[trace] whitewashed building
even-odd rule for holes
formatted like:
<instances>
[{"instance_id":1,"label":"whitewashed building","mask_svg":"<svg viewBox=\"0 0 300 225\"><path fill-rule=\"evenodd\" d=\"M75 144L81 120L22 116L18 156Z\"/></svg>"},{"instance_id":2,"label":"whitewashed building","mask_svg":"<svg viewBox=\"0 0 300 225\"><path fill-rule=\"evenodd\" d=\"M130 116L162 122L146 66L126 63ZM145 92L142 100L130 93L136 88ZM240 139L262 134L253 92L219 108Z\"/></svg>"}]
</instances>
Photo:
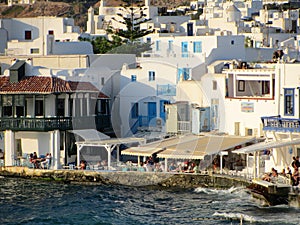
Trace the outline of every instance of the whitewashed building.
<instances>
[{"instance_id":1,"label":"whitewashed building","mask_svg":"<svg viewBox=\"0 0 300 225\"><path fill-rule=\"evenodd\" d=\"M34 75L33 67L25 60L15 60L9 68L1 76L1 86L0 90L1 102L0 110L1 116L1 124L0 128L4 135L5 166L9 166L17 164L24 158L31 153L36 152L39 156L47 153L51 153L53 158L52 163L53 168L58 169L61 165L66 163L66 157L74 150L75 142L74 135L70 134L75 130L88 129L92 129L104 132L111 130L109 103L109 97L101 92L93 85L90 82L65 80L49 74Z\"/></svg>"},{"instance_id":2,"label":"whitewashed building","mask_svg":"<svg viewBox=\"0 0 300 225\"><path fill-rule=\"evenodd\" d=\"M121 117L121 136L127 136L144 127L150 127L157 130L165 131L166 113L167 104L179 102L188 102L188 105L195 104L205 107L210 106L211 99L207 99L208 103L202 104L202 95L205 95L205 91L198 92L194 92L197 88L198 82L202 82L204 76L208 70L206 66L217 60L230 60L234 58L249 59L257 59L257 53L247 51L244 46L244 40L243 36L177 36L169 34L152 34L144 37L145 41L153 43L152 50L142 54L142 57L137 59L137 64L129 65L125 65L121 71L120 92L114 102L122 110ZM266 54L265 57L271 59L272 54ZM195 87L184 86L187 82ZM191 127L187 125L186 129L190 132ZM190 116L184 118L190 120ZM208 98L213 98L210 94Z\"/></svg>"},{"instance_id":3,"label":"whitewashed building","mask_svg":"<svg viewBox=\"0 0 300 225\"><path fill-rule=\"evenodd\" d=\"M236 151L237 153L250 155L248 154L253 154L256 167L252 169L254 177L261 176L263 173L271 171L271 167L281 171L285 168L290 167L293 172L291 165L294 156L300 155L300 141L299 118L300 114L299 95L299 70L300 66L298 62L293 64L280 62L274 68L275 76L274 80L275 84L273 89L274 93L274 106L271 108L264 107L265 112L260 113L263 134L266 139L265 142L246 147ZM267 152L267 155L262 153Z\"/></svg>"},{"instance_id":4,"label":"whitewashed building","mask_svg":"<svg viewBox=\"0 0 300 225\"><path fill-rule=\"evenodd\" d=\"M78 54L93 54L92 45L88 42L79 42L78 39L80 32L79 27L74 25L74 20L70 18L48 17L38 17L34 18L22 18L0 19L0 53L6 55L25 55L29 56L34 55L45 55Z\"/></svg>"}]
</instances>

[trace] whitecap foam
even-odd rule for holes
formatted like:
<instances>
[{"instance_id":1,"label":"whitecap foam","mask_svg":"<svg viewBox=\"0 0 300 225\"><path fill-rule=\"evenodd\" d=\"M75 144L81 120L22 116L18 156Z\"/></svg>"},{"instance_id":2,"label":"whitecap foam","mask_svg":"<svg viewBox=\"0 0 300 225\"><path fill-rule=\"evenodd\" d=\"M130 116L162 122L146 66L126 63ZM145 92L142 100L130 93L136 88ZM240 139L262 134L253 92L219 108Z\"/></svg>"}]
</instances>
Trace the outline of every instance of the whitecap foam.
<instances>
[{"instance_id":1,"label":"whitecap foam","mask_svg":"<svg viewBox=\"0 0 300 225\"><path fill-rule=\"evenodd\" d=\"M237 220L243 222L251 222L249 223L257 222L261 222L266 223L271 221L265 220L267 219L258 218L241 213L222 213L216 212L212 215L215 216L220 217L233 220Z\"/></svg>"},{"instance_id":2,"label":"whitecap foam","mask_svg":"<svg viewBox=\"0 0 300 225\"><path fill-rule=\"evenodd\" d=\"M198 193L215 194L229 194L236 193L240 194L241 193L245 193L245 188L243 187L232 187L228 189L215 189L199 187L194 190L194 191Z\"/></svg>"}]
</instances>

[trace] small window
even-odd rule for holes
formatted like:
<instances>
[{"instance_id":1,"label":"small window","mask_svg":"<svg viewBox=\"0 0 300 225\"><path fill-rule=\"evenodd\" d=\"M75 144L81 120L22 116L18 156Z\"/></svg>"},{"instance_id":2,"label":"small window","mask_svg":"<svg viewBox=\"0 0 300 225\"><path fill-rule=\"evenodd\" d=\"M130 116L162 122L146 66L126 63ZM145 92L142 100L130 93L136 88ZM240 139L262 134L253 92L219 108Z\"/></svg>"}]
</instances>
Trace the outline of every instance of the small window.
<instances>
[{"instance_id":1,"label":"small window","mask_svg":"<svg viewBox=\"0 0 300 225\"><path fill-rule=\"evenodd\" d=\"M161 40L157 40L156 43L156 51L160 51L161 50L160 41Z\"/></svg>"},{"instance_id":2,"label":"small window","mask_svg":"<svg viewBox=\"0 0 300 225\"><path fill-rule=\"evenodd\" d=\"M149 45L151 43L151 39L152 38L148 37L147 36L146 41Z\"/></svg>"},{"instance_id":3,"label":"small window","mask_svg":"<svg viewBox=\"0 0 300 225\"><path fill-rule=\"evenodd\" d=\"M138 103L132 103L131 114L131 118L132 118L135 119L133 118L138 118Z\"/></svg>"},{"instance_id":4,"label":"small window","mask_svg":"<svg viewBox=\"0 0 300 225\"><path fill-rule=\"evenodd\" d=\"M213 90L217 90L217 81L213 81Z\"/></svg>"},{"instance_id":5,"label":"small window","mask_svg":"<svg viewBox=\"0 0 300 225\"><path fill-rule=\"evenodd\" d=\"M104 85L105 84L105 80L103 76L101 79L101 85Z\"/></svg>"},{"instance_id":6,"label":"small window","mask_svg":"<svg viewBox=\"0 0 300 225\"><path fill-rule=\"evenodd\" d=\"M187 58L188 56L188 42L181 42L181 55L183 58Z\"/></svg>"},{"instance_id":7,"label":"small window","mask_svg":"<svg viewBox=\"0 0 300 225\"><path fill-rule=\"evenodd\" d=\"M193 42L193 52L196 53L201 53L202 51L202 42Z\"/></svg>"},{"instance_id":8,"label":"small window","mask_svg":"<svg viewBox=\"0 0 300 225\"><path fill-rule=\"evenodd\" d=\"M149 73L149 81L154 81L155 79L155 72L153 71L149 71L148 75Z\"/></svg>"},{"instance_id":9,"label":"small window","mask_svg":"<svg viewBox=\"0 0 300 225\"><path fill-rule=\"evenodd\" d=\"M29 30L25 31L25 40L31 40L32 39L31 32L32 31L27 31Z\"/></svg>"},{"instance_id":10,"label":"small window","mask_svg":"<svg viewBox=\"0 0 300 225\"><path fill-rule=\"evenodd\" d=\"M253 136L253 129L246 128L246 136Z\"/></svg>"},{"instance_id":11,"label":"small window","mask_svg":"<svg viewBox=\"0 0 300 225\"><path fill-rule=\"evenodd\" d=\"M131 80L132 82L136 82L137 78L137 76L135 75L131 75Z\"/></svg>"},{"instance_id":12,"label":"small window","mask_svg":"<svg viewBox=\"0 0 300 225\"><path fill-rule=\"evenodd\" d=\"M231 40L231 45L234 45L234 40Z\"/></svg>"},{"instance_id":13,"label":"small window","mask_svg":"<svg viewBox=\"0 0 300 225\"><path fill-rule=\"evenodd\" d=\"M245 91L245 81L243 80L239 80L238 83L238 91L243 92Z\"/></svg>"},{"instance_id":14,"label":"small window","mask_svg":"<svg viewBox=\"0 0 300 225\"><path fill-rule=\"evenodd\" d=\"M169 40L168 43L168 51L173 51L173 40Z\"/></svg>"},{"instance_id":15,"label":"small window","mask_svg":"<svg viewBox=\"0 0 300 225\"><path fill-rule=\"evenodd\" d=\"M53 30L49 30L48 33L50 35L54 35L54 31Z\"/></svg>"},{"instance_id":16,"label":"small window","mask_svg":"<svg viewBox=\"0 0 300 225\"><path fill-rule=\"evenodd\" d=\"M39 48L33 48L31 49L30 50L30 54L39 54Z\"/></svg>"}]
</instances>

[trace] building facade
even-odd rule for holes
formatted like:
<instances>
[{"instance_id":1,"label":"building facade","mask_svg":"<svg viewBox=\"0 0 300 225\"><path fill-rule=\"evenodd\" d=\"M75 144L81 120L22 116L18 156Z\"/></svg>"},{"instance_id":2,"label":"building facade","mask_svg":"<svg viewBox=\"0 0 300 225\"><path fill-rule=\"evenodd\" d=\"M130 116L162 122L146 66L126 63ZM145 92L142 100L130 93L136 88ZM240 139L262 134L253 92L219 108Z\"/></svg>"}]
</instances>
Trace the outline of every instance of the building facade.
<instances>
[{"instance_id":1,"label":"building facade","mask_svg":"<svg viewBox=\"0 0 300 225\"><path fill-rule=\"evenodd\" d=\"M51 153L53 158L52 165L55 169L61 168L61 164L66 164L66 157L73 151L72 146L75 146L75 140L73 136L70 132L74 130L87 129L93 129L104 132L111 129L109 106L109 97L100 92L96 87L89 82L85 82L67 81L51 75L44 75L34 76L26 73L26 68L31 66L23 60L16 60L8 70L8 76L1 74L1 104L0 108L1 116L0 120L1 124L0 128L4 135L5 166L9 166L14 165L26 155L35 152L39 155L46 155L46 153Z\"/></svg>"}]
</instances>

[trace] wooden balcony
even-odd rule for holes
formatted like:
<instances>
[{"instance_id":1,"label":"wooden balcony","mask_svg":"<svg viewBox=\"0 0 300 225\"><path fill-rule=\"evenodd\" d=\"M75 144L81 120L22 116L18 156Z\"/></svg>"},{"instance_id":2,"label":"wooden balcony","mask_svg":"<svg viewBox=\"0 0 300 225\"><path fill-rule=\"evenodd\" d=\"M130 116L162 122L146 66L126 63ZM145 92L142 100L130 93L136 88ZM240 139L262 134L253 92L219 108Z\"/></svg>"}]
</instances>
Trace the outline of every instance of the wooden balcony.
<instances>
[{"instance_id":1,"label":"wooden balcony","mask_svg":"<svg viewBox=\"0 0 300 225\"><path fill-rule=\"evenodd\" d=\"M96 129L100 131L111 127L110 115L98 115L96 116L70 117L57 117L35 118L29 118L25 117L21 118L16 118L4 117L0 118L0 130L2 131L6 130L19 131L45 131L58 130L63 131L67 130L84 129Z\"/></svg>"},{"instance_id":2,"label":"wooden balcony","mask_svg":"<svg viewBox=\"0 0 300 225\"><path fill-rule=\"evenodd\" d=\"M300 119L297 119L283 118L279 116L274 116L270 117L261 117L261 118L263 125L263 130L268 131L287 132L300 132Z\"/></svg>"}]
</instances>

